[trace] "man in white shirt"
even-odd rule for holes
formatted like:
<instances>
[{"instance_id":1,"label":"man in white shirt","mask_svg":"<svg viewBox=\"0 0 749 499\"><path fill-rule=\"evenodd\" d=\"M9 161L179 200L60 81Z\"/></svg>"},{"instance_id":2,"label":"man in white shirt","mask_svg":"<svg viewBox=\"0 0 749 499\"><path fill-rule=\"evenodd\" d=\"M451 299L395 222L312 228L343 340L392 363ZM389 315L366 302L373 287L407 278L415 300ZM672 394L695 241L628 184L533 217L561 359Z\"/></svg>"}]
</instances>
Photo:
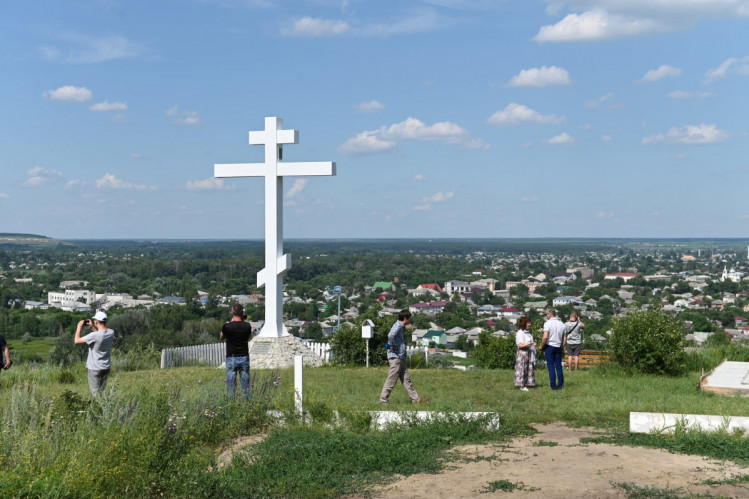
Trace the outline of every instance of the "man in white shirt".
<instances>
[{"instance_id":1,"label":"man in white shirt","mask_svg":"<svg viewBox=\"0 0 749 499\"><path fill-rule=\"evenodd\" d=\"M550 380L550 386L552 390L558 390L563 388L564 384L564 376L562 366L563 349L566 342L566 326L556 315L556 311L552 308L548 308L546 314L547 320L544 324L543 330L544 330L541 347L546 357Z\"/></svg>"}]
</instances>

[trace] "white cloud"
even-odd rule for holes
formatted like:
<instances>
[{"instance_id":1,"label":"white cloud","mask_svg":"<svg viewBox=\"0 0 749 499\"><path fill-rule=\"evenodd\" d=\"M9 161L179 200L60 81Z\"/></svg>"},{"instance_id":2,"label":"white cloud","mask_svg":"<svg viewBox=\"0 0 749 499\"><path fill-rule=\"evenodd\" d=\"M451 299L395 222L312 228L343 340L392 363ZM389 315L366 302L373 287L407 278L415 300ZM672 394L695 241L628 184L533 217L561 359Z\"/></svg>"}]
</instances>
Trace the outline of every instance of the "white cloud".
<instances>
[{"instance_id":1,"label":"white cloud","mask_svg":"<svg viewBox=\"0 0 749 499\"><path fill-rule=\"evenodd\" d=\"M4 198L6 199L10 198L10 195L6 193L2 192L0 192L0 199Z\"/></svg>"},{"instance_id":2,"label":"white cloud","mask_svg":"<svg viewBox=\"0 0 749 499\"><path fill-rule=\"evenodd\" d=\"M613 140L613 137L609 135L602 135L601 138L602 141L605 142L609 142Z\"/></svg>"},{"instance_id":3,"label":"white cloud","mask_svg":"<svg viewBox=\"0 0 749 499\"><path fill-rule=\"evenodd\" d=\"M53 169L46 169L38 166L28 170L26 173L27 177L23 184L24 186L31 187L39 187L47 184L61 178L63 174Z\"/></svg>"},{"instance_id":4,"label":"white cloud","mask_svg":"<svg viewBox=\"0 0 749 499\"><path fill-rule=\"evenodd\" d=\"M664 134L655 134L642 139L642 144L669 143L673 143L690 145L699 144L711 144L724 142L730 138L731 133L720 129L714 124L703 124L697 125L687 125L680 128L674 127Z\"/></svg>"},{"instance_id":5,"label":"white cloud","mask_svg":"<svg viewBox=\"0 0 749 499\"><path fill-rule=\"evenodd\" d=\"M612 218L614 215L614 214L610 212L600 211L596 213L595 218L600 219Z\"/></svg>"},{"instance_id":6,"label":"white cloud","mask_svg":"<svg viewBox=\"0 0 749 499\"><path fill-rule=\"evenodd\" d=\"M97 189L131 190L154 190L156 187L139 184L132 184L116 177L115 174L107 173L100 179L96 180L94 184Z\"/></svg>"},{"instance_id":7,"label":"white cloud","mask_svg":"<svg viewBox=\"0 0 749 499\"><path fill-rule=\"evenodd\" d=\"M444 192L440 191L431 196L422 198L422 203L426 203L430 202L433 203L437 203L444 202L454 197L454 191Z\"/></svg>"},{"instance_id":8,"label":"white cloud","mask_svg":"<svg viewBox=\"0 0 749 499\"><path fill-rule=\"evenodd\" d=\"M413 206L413 210L422 211L432 210L432 203L441 203L449 200L453 198L455 191L444 192L440 191L430 196L423 197L421 201L422 204Z\"/></svg>"},{"instance_id":9,"label":"white cloud","mask_svg":"<svg viewBox=\"0 0 749 499\"><path fill-rule=\"evenodd\" d=\"M592 129L592 125L588 123L589 124L586 124L578 125L577 129L585 131L590 130Z\"/></svg>"},{"instance_id":10,"label":"white cloud","mask_svg":"<svg viewBox=\"0 0 749 499\"><path fill-rule=\"evenodd\" d=\"M680 76L683 72L682 68L678 68L665 64L655 69L647 71L645 75L639 80L634 81L637 83L654 82L660 80L664 78Z\"/></svg>"},{"instance_id":11,"label":"white cloud","mask_svg":"<svg viewBox=\"0 0 749 499\"><path fill-rule=\"evenodd\" d=\"M111 103L105 100L105 101L94 104L89 107L90 110L96 112L124 111L127 110L127 104L124 102L113 102Z\"/></svg>"},{"instance_id":12,"label":"white cloud","mask_svg":"<svg viewBox=\"0 0 749 499\"><path fill-rule=\"evenodd\" d=\"M533 68L521 70L520 73L512 77L507 86L512 87L543 87L552 86L569 85L571 82L568 72L563 68L555 66L543 66L539 68Z\"/></svg>"},{"instance_id":13,"label":"white cloud","mask_svg":"<svg viewBox=\"0 0 749 499\"><path fill-rule=\"evenodd\" d=\"M67 32L57 36L57 40L63 47L46 45L39 47L39 51L44 58L50 61L66 63L81 64L99 63L111 60L133 58L146 55L150 52L145 45L120 36L93 37L72 32Z\"/></svg>"},{"instance_id":14,"label":"white cloud","mask_svg":"<svg viewBox=\"0 0 749 499\"><path fill-rule=\"evenodd\" d=\"M306 187L308 183L308 179L296 179L292 187L287 191L286 196L291 199L296 197L301 194Z\"/></svg>"},{"instance_id":15,"label":"white cloud","mask_svg":"<svg viewBox=\"0 0 749 499\"><path fill-rule=\"evenodd\" d=\"M745 0L567 0L546 0L549 5L546 13L556 17L565 7L572 11L555 24L547 25L540 28L534 40L540 43L549 42L592 41L631 36L643 36L691 28L700 21L712 18L736 18L749 16L749 3Z\"/></svg>"},{"instance_id":16,"label":"white cloud","mask_svg":"<svg viewBox=\"0 0 749 499\"><path fill-rule=\"evenodd\" d=\"M485 148L489 147L481 139L471 138L466 130L451 122L440 122L430 126L415 118L410 117L404 121L389 126L384 126L377 130L361 132L341 145L338 149L339 153L358 154L384 152L396 147L399 141L411 140L416 141L435 141L461 145L470 148Z\"/></svg>"},{"instance_id":17,"label":"white cloud","mask_svg":"<svg viewBox=\"0 0 749 499\"><path fill-rule=\"evenodd\" d=\"M47 90L42 94L45 99L53 101L57 101L86 102L91 100L93 94L88 88L66 85L53 90Z\"/></svg>"},{"instance_id":18,"label":"white cloud","mask_svg":"<svg viewBox=\"0 0 749 499\"><path fill-rule=\"evenodd\" d=\"M166 116L173 117L172 122L174 124L190 126L197 126L202 125L202 122L197 112L198 111L180 111L179 107L176 105L165 111Z\"/></svg>"},{"instance_id":19,"label":"white cloud","mask_svg":"<svg viewBox=\"0 0 749 499\"><path fill-rule=\"evenodd\" d=\"M357 113L364 114L372 113L384 110L385 109L385 105L375 100L370 101L362 102L355 106Z\"/></svg>"},{"instance_id":20,"label":"white cloud","mask_svg":"<svg viewBox=\"0 0 749 499\"><path fill-rule=\"evenodd\" d=\"M611 92L604 95L598 99L589 101L585 103L584 107L587 109L599 109L603 108L610 109L620 109L624 107L624 103L611 102L615 95Z\"/></svg>"},{"instance_id":21,"label":"white cloud","mask_svg":"<svg viewBox=\"0 0 749 499\"><path fill-rule=\"evenodd\" d=\"M538 112L523 105L514 102L509 104L502 110L497 111L487 119L487 124L500 125L514 125L526 123L533 124L557 124L566 122L565 116L549 115L543 115Z\"/></svg>"},{"instance_id":22,"label":"white cloud","mask_svg":"<svg viewBox=\"0 0 749 499\"><path fill-rule=\"evenodd\" d=\"M413 179L417 181L425 181L426 179L426 177L422 174L418 174L414 175Z\"/></svg>"},{"instance_id":23,"label":"white cloud","mask_svg":"<svg viewBox=\"0 0 749 499\"><path fill-rule=\"evenodd\" d=\"M454 23L450 17L442 16L432 9L415 9L410 12L408 16L400 20L390 23L384 23L363 27L358 32L364 36L383 37L383 38L395 35L408 35L429 32L441 29Z\"/></svg>"},{"instance_id":24,"label":"white cloud","mask_svg":"<svg viewBox=\"0 0 749 499\"><path fill-rule=\"evenodd\" d=\"M224 179L214 177L210 177L203 180L192 181L188 181L186 186L188 190L231 190L235 188L235 185L230 185L225 183Z\"/></svg>"},{"instance_id":25,"label":"white cloud","mask_svg":"<svg viewBox=\"0 0 749 499\"><path fill-rule=\"evenodd\" d=\"M344 33L351 28L345 21L324 19L308 17L303 17L295 20L290 28L282 30L283 34L295 36L319 37L337 35Z\"/></svg>"},{"instance_id":26,"label":"white cloud","mask_svg":"<svg viewBox=\"0 0 749 499\"><path fill-rule=\"evenodd\" d=\"M736 58L730 58L723 62L718 67L709 69L705 74L703 82L707 84L719 79L722 79L733 73L749 75L749 55L740 59Z\"/></svg>"},{"instance_id":27,"label":"white cloud","mask_svg":"<svg viewBox=\"0 0 749 499\"><path fill-rule=\"evenodd\" d=\"M675 99L703 99L711 97L716 97L717 94L710 92L700 92L678 91L673 91L669 93L668 92L667 97Z\"/></svg>"},{"instance_id":28,"label":"white cloud","mask_svg":"<svg viewBox=\"0 0 749 499\"><path fill-rule=\"evenodd\" d=\"M627 36L633 36L660 32L666 29L653 19L639 19L634 17L611 14L601 9L595 9L579 14L575 13L569 14L556 24L543 26L539 30L534 40L540 43L551 42L586 41L606 39Z\"/></svg>"},{"instance_id":29,"label":"white cloud","mask_svg":"<svg viewBox=\"0 0 749 499\"><path fill-rule=\"evenodd\" d=\"M574 137L565 132L562 133L557 135L551 138L544 141L546 144L555 145L560 145L576 143Z\"/></svg>"},{"instance_id":30,"label":"white cloud","mask_svg":"<svg viewBox=\"0 0 749 499\"><path fill-rule=\"evenodd\" d=\"M364 131L349 139L337 148L337 152L345 154L364 154L384 152L392 149L397 146L397 142L393 141L382 140L378 135L376 131Z\"/></svg>"},{"instance_id":31,"label":"white cloud","mask_svg":"<svg viewBox=\"0 0 749 499\"><path fill-rule=\"evenodd\" d=\"M539 199L537 196L533 196L531 197L523 197L521 200L521 202L528 203L534 203L539 201Z\"/></svg>"}]
</instances>

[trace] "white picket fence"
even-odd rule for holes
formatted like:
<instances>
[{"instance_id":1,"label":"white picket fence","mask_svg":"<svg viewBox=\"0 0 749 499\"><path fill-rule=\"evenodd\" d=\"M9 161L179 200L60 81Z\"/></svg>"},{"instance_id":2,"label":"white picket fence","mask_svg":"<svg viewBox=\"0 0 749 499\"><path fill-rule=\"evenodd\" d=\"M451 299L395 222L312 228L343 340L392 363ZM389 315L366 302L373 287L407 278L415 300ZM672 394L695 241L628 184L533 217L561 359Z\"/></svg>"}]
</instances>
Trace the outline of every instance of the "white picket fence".
<instances>
[{"instance_id":1,"label":"white picket fence","mask_svg":"<svg viewBox=\"0 0 749 499\"><path fill-rule=\"evenodd\" d=\"M166 369L188 365L201 365L218 366L225 362L225 354L226 348L225 343L208 344L164 349L161 353L161 369ZM316 354L321 357L324 363L330 363L331 359L330 343L310 342L305 345ZM426 349L423 347L407 346L407 355L410 356L423 350L426 355ZM250 362L252 365L252 358Z\"/></svg>"},{"instance_id":2,"label":"white picket fence","mask_svg":"<svg viewBox=\"0 0 749 499\"><path fill-rule=\"evenodd\" d=\"M163 349L161 353L161 369L166 369L188 365L203 365L218 366L225 362L226 346L224 343L213 343L209 344Z\"/></svg>"}]
</instances>

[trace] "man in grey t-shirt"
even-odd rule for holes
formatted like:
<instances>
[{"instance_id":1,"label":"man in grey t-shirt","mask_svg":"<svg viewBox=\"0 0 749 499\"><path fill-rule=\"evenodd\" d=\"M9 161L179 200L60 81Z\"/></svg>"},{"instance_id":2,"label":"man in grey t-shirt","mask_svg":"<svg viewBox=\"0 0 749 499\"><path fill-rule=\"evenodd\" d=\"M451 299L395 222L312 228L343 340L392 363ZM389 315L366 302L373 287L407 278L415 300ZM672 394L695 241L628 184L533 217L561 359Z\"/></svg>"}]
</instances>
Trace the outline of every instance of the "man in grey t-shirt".
<instances>
[{"instance_id":1,"label":"man in grey t-shirt","mask_svg":"<svg viewBox=\"0 0 749 499\"><path fill-rule=\"evenodd\" d=\"M92 319L81 320L78 324L74 339L75 344L87 344L89 349L86 365L88 372L88 382L91 395L95 397L103 393L111 367L110 356L115 333L106 326L107 314L99 310ZM91 328L92 332L85 336L81 337L81 331L84 326Z\"/></svg>"},{"instance_id":2,"label":"man in grey t-shirt","mask_svg":"<svg viewBox=\"0 0 749 499\"><path fill-rule=\"evenodd\" d=\"M570 315L570 320L565 323L566 332L565 330L568 359L567 367L570 372L574 363L574 370L579 370L579 360L583 339L583 332L585 325L579 319L577 312L573 311Z\"/></svg>"}]
</instances>

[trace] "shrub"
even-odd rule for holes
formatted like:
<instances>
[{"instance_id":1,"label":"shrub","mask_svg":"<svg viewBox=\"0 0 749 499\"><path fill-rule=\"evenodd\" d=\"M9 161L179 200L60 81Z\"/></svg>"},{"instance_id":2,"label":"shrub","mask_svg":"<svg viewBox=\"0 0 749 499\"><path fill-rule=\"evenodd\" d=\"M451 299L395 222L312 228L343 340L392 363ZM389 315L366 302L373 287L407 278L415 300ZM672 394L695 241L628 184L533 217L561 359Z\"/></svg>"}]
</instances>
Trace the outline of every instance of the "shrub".
<instances>
[{"instance_id":1,"label":"shrub","mask_svg":"<svg viewBox=\"0 0 749 499\"><path fill-rule=\"evenodd\" d=\"M475 348L473 352L473 357L479 367L491 369L512 369L515 364L517 348L514 336L509 336L505 338L493 336L483 331L479 336L479 344Z\"/></svg>"},{"instance_id":2,"label":"shrub","mask_svg":"<svg viewBox=\"0 0 749 499\"><path fill-rule=\"evenodd\" d=\"M613 359L623 367L645 374L658 374L677 375L683 373L685 369L685 354L681 343L685 334L684 327L678 319L664 315L659 310L649 310L644 312L640 311L631 313L613 324L609 344Z\"/></svg>"},{"instance_id":3,"label":"shrub","mask_svg":"<svg viewBox=\"0 0 749 499\"><path fill-rule=\"evenodd\" d=\"M60 384L71 384L75 383L76 379L75 374L68 370L62 370L57 374L57 379Z\"/></svg>"}]
</instances>

